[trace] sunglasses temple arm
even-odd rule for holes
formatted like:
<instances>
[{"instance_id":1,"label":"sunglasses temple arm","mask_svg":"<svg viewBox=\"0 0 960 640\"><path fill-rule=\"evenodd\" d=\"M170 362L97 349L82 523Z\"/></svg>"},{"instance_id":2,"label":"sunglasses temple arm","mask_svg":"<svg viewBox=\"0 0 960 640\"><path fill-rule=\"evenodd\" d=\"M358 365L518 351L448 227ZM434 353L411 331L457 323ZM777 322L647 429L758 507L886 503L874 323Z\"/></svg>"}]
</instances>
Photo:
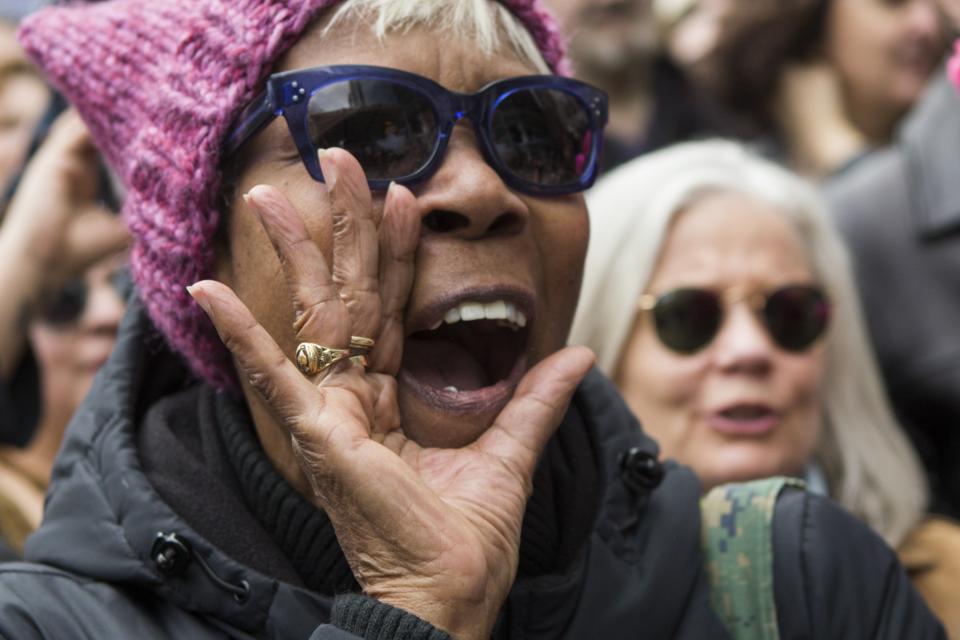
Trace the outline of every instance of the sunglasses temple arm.
<instances>
[{"instance_id":1,"label":"sunglasses temple arm","mask_svg":"<svg viewBox=\"0 0 960 640\"><path fill-rule=\"evenodd\" d=\"M228 156L235 152L251 137L278 115L273 86L269 84L267 89L242 113L223 146L223 155Z\"/></svg>"}]
</instances>

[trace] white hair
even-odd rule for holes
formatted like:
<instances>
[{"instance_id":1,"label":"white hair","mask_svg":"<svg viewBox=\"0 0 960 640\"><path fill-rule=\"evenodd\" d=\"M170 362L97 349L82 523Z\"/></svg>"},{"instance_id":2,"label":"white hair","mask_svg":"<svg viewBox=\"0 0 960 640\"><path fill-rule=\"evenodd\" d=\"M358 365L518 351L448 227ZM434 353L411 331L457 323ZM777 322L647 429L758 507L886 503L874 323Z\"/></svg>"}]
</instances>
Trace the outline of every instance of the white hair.
<instances>
[{"instance_id":1,"label":"white hair","mask_svg":"<svg viewBox=\"0 0 960 640\"><path fill-rule=\"evenodd\" d=\"M332 12L324 32L331 30L343 22L352 19L372 23L375 36L382 38L389 33L403 33L416 26L435 29L451 39L472 39L480 53L488 57L501 49L506 43L521 60L532 65L542 73L550 74L550 70L534 40L521 21L499 2L488 0L353 0L341 3Z\"/></svg>"},{"instance_id":2,"label":"white hair","mask_svg":"<svg viewBox=\"0 0 960 640\"><path fill-rule=\"evenodd\" d=\"M833 498L865 521L895 547L924 514L929 493L918 458L893 416L868 342L847 252L816 190L798 177L746 151L740 144L722 141L682 144L631 162L602 179L587 196L592 228L581 297L570 343L587 345L596 351L600 368L613 377L635 322L637 302L650 281L671 224L676 215L706 193L720 191L742 194L772 205L790 220L800 237L816 279L831 293L834 311L827 339L826 371L823 386L823 431L814 456L824 469Z\"/></svg>"}]
</instances>

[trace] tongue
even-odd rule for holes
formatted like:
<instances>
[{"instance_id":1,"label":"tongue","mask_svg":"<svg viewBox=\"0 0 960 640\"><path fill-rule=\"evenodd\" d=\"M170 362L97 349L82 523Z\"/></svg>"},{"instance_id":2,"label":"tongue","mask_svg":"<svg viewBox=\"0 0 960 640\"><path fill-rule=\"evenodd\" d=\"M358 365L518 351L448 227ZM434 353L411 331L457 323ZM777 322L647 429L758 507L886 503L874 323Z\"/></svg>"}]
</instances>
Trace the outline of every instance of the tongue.
<instances>
[{"instance_id":1,"label":"tongue","mask_svg":"<svg viewBox=\"0 0 960 640\"><path fill-rule=\"evenodd\" d=\"M483 367L474 355L454 341L409 338L404 345L403 369L425 385L437 388L456 387L457 390L475 390L488 386L487 376Z\"/></svg>"}]
</instances>

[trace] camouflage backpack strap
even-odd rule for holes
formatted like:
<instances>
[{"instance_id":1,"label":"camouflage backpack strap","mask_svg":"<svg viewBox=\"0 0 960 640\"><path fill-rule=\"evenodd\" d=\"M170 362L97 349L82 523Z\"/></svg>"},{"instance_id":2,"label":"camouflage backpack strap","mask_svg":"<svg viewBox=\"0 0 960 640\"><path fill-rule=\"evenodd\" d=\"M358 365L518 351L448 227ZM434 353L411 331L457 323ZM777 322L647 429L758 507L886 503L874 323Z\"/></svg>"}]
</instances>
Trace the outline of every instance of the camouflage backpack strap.
<instances>
[{"instance_id":1,"label":"camouflage backpack strap","mask_svg":"<svg viewBox=\"0 0 960 640\"><path fill-rule=\"evenodd\" d=\"M804 488L804 483L796 479L776 477L751 482L725 485L712 489L701 501L702 525L702 544L706 566L711 584L711 604L735 640L779 640L773 578L772 524L774 508L778 495L785 486Z\"/></svg>"}]
</instances>

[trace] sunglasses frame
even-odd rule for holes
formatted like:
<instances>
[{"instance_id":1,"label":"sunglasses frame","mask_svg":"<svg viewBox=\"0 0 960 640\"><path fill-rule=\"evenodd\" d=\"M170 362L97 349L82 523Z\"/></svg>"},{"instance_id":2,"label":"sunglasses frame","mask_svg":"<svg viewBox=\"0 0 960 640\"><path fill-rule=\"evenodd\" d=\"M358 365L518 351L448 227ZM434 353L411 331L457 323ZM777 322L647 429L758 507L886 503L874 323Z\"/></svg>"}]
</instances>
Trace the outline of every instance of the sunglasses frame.
<instances>
[{"instance_id":1,"label":"sunglasses frame","mask_svg":"<svg viewBox=\"0 0 960 640\"><path fill-rule=\"evenodd\" d=\"M381 80L401 85L424 96L433 108L437 123L437 137L432 154L420 168L410 174L391 179L367 179L371 190L385 190L391 182L407 185L420 183L432 176L442 163L450 136L457 122L464 117L471 119L484 158L507 185L518 191L537 196L566 195L588 189L597 178L604 128L608 115L607 95L603 91L571 78L549 75L536 75L513 77L493 82L472 95L454 92L423 76L395 69L364 65L333 65L277 73L268 77L266 90L247 107L226 139L223 148L225 158L232 155L249 139L277 117L283 115L306 170L318 183L324 181L317 154L310 139L308 121L310 99L316 91L333 83L355 80ZM518 178L498 157L491 134L492 120L498 106L515 92L538 88L559 90L578 99L589 120L590 146L588 162L577 181L561 185L541 185Z\"/></svg>"},{"instance_id":2,"label":"sunglasses frame","mask_svg":"<svg viewBox=\"0 0 960 640\"><path fill-rule=\"evenodd\" d=\"M829 327L832 318L833 306L829 293L825 288L815 284L796 283L776 287L765 292L751 291L741 286L735 286L719 291L704 287L678 287L660 294L646 293L640 296L637 305L638 311L654 314L657 306L665 296L684 290L691 290L711 293L720 303L720 315L716 329L701 345L690 350L677 349L664 341L659 330L658 323L654 320L654 328L661 343L672 351L686 355L691 355L704 349L714 340L722 328L726 315L726 308L741 301L748 305L766 331L772 342L777 348L792 353L802 353L810 348L823 337ZM798 288L812 290L819 294L827 308L826 315L823 326L815 337L806 345L798 349L792 349L782 344L773 333L764 312L771 298L780 292Z\"/></svg>"}]
</instances>

